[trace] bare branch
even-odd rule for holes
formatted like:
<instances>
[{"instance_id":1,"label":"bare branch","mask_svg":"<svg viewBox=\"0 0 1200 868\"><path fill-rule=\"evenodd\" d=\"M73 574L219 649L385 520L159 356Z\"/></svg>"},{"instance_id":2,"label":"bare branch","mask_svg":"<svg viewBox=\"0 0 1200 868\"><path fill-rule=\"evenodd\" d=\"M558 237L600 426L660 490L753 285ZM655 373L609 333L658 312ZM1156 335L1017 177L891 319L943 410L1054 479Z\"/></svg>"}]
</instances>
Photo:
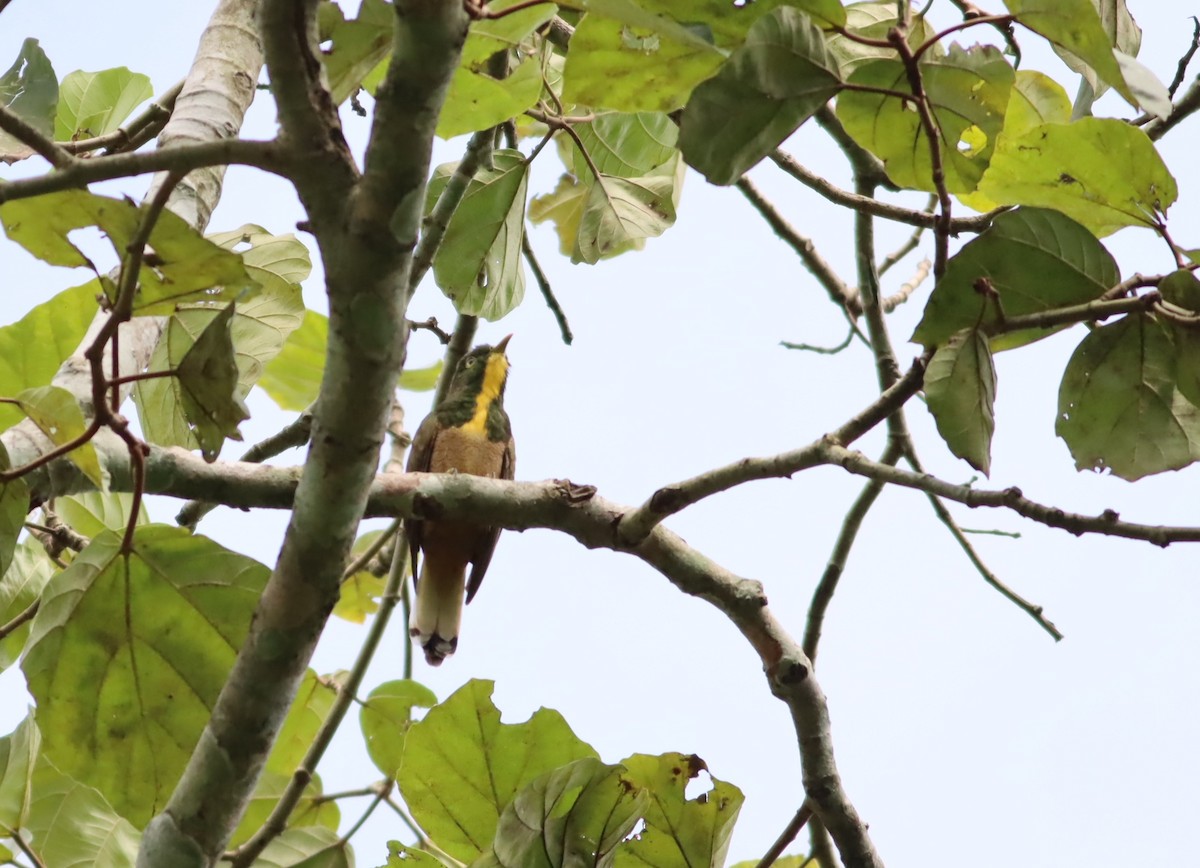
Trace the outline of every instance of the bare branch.
<instances>
[{"instance_id":1,"label":"bare branch","mask_svg":"<svg viewBox=\"0 0 1200 868\"><path fill-rule=\"evenodd\" d=\"M545 301L554 316L559 327L563 342L569 346L573 341L573 335L565 314L533 249L527 233L522 233L522 253L533 274Z\"/></svg>"},{"instance_id":2,"label":"bare branch","mask_svg":"<svg viewBox=\"0 0 1200 868\"><path fill-rule=\"evenodd\" d=\"M797 811L793 817L767 852L757 864L755 868L770 868L782 854L785 849L796 837L812 815L812 808L806 801Z\"/></svg>"}]
</instances>

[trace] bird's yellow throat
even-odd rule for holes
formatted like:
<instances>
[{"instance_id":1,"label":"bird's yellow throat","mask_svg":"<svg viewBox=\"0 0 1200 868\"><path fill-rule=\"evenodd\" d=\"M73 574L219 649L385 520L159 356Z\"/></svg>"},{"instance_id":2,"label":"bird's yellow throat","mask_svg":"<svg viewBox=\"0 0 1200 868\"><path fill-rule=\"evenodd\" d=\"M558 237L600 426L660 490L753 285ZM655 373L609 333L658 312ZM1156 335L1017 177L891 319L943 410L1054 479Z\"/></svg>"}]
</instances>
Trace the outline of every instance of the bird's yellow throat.
<instances>
[{"instance_id":1,"label":"bird's yellow throat","mask_svg":"<svg viewBox=\"0 0 1200 868\"><path fill-rule=\"evenodd\" d=\"M489 354L480 391L475 400L475 411L472 417L463 427L464 432L481 435L485 435L488 415L491 406L498 396L505 381L509 365L506 355L502 351Z\"/></svg>"}]
</instances>

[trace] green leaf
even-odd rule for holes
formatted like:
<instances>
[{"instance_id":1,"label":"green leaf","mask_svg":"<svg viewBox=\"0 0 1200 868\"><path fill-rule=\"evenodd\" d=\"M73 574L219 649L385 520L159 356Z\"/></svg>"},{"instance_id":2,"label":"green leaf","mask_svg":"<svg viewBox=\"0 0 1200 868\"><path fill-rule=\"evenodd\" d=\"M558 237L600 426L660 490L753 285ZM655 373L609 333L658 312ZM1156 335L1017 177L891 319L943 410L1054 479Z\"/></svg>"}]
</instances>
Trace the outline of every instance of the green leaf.
<instances>
[{"instance_id":1,"label":"green leaf","mask_svg":"<svg viewBox=\"0 0 1200 868\"><path fill-rule=\"evenodd\" d=\"M446 853L462 861L471 861L490 848L500 815L522 786L544 773L579 758L595 756L594 750L576 737L559 713L542 708L523 724L500 724L500 713L491 700L494 682L473 679L436 707L409 730L397 779L402 794L415 819Z\"/></svg>"},{"instance_id":2,"label":"green leaf","mask_svg":"<svg viewBox=\"0 0 1200 868\"><path fill-rule=\"evenodd\" d=\"M744 797L737 787L714 778L712 791L691 800L686 799L685 789L689 781L708 769L699 757L668 753L658 757L639 754L622 761L627 770L625 777L633 786L647 789L651 797L645 813L646 828L641 834L619 845L616 852L616 868L639 868L645 866L687 865L691 868L720 868L724 865L731 833Z\"/></svg>"},{"instance_id":3,"label":"green leaf","mask_svg":"<svg viewBox=\"0 0 1200 868\"><path fill-rule=\"evenodd\" d=\"M1145 132L1117 119L1086 118L1069 124L1044 124L1016 136L1002 135L991 164L979 186L980 192L1001 205L1019 204L1053 208L1073 218L1101 237L1129 225L1156 226L1177 196L1177 184Z\"/></svg>"},{"instance_id":4,"label":"green leaf","mask_svg":"<svg viewBox=\"0 0 1200 868\"><path fill-rule=\"evenodd\" d=\"M978 290L975 283L985 277L996 294L1006 317L1030 314L1097 299L1121 279L1113 257L1084 227L1057 212L1031 208L1023 208L998 215L991 226L950 258L944 276L935 287L912 340L931 348L942 344L955 333L978 324L987 332L1001 324L996 303ZM994 337L992 349L1007 349L1050 335L1049 330L1031 330Z\"/></svg>"},{"instance_id":5,"label":"green leaf","mask_svg":"<svg viewBox=\"0 0 1200 868\"><path fill-rule=\"evenodd\" d=\"M572 260L592 264L628 248L631 242L660 235L675 222L675 178L671 175L654 175L637 178L624 178L602 175L591 184L579 218L579 228Z\"/></svg>"},{"instance_id":6,"label":"green leaf","mask_svg":"<svg viewBox=\"0 0 1200 868\"><path fill-rule=\"evenodd\" d=\"M250 415L241 398L237 395L238 371L230 328L235 306L231 304L220 311L208 324L182 356L176 369L175 381L179 386L178 396L186 419L206 461L215 461L226 438L237 440L243 439L237 426ZM178 318L172 318L167 329L178 333L177 345L190 338L179 324Z\"/></svg>"},{"instance_id":7,"label":"green leaf","mask_svg":"<svg viewBox=\"0 0 1200 868\"><path fill-rule=\"evenodd\" d=\"M940 134L941 154L947 189L954 194L974 191L991 159L1001 130L1014 79L1014 71L997 48L977 45L965 50L954 44L945 56L924 58L920 65L924 85ZM850 136L883 160L889 177L901 187L933 191L930 148L918 113L898 98L874 92L848 91L838 96L837 113ZM851 77L852 84L909 93L909 87L904 64L895 60L880 60L861 65Z\"/></svg>"},{"instance_id":8,"label":"green leaf","mask_svg":"<svg viewBox=\"0 0 1200 868\"><path fill-rule=\"evenodd\" d=\"M480 316L492 321L502 318L519 304L524 295L524 280L521 253L526 192L529 166L519 151L499 150L494 153L492 168L481 168L470 182L463 198L450 220L433 262L433 271L437 284L452 301L460 314Z\"/></svg>"},{"instance_id":9,"label":"green leaf","mask_svg":"<svg viewBox=\"0 0 1200 868\"><path fill-rule=\"evenodd\" d=\"M331 680L319 678L314 670L307 669L265 765L267 770L290 775L300 765L320 728L328 717L337 696L336 687L331 684Z\"/></svg>"},{"instance_id":10,"label":"green leaf","mask_svg":"<svg viewBox=\"0 0 1200 868\"><path fill-rule=\"evenodd\" d=\"M30 499L27 485L23 479L19 478L0 484L0 576L4 575L12 562L18 536L23 529L25 520L30 508ZM0 442L0 469L11 469L6 448Z\"/></svg>"},{"instance_id":11,"label":"green leaf","mask_svg":"<svg viewBox=\"0 0 1200 868\"><path fill-rule=\"evenodd\" d=\"M782 856L772 863L772 868L821 868L813 856L800 854ZM755 868L761 860L756 858L735 863L728 868Z\"/></svg>"},{"instance_id":12,"label":"green leaf","mask_svg":"<svg viewBox=\"0 0 1200 868\"><path fill-rule=\"evenodd\" d=\"M133 307L136 315L156 315L170 313L178 303L200 299L214 301L233 299L252 283L239 256L223 249L200 236L184 220L167 209L160 214L148 241L154 255L145 257L139 271L139 284ZM99 196L83 190L67 190L0 204L0 218L10 239L50 265L98 269L68 237L72 231L86 227L98 227L108 239L119 257L124 256L142 219L141 209L130 201Z\"/></svg>"},{"instance_id":13,"label":"green leaf","mask_svg":"<svg viewBox=\"0 0 1200 868\"><path fill-rule=\"evenodd\" d=\"M409 391L418 392L425 392L433 390L436 386L441 374L443 365L442 359L438 359L432 365L422 368L406 368L401 374L398 382L399 388Z\"/></svg>"},{"instance_id":14,"label":"green leaf","mask_svg":"<svg viewBox=\"0 0 1200 868\"><path fill-rule=\"evenodd\" d=\"M140 827L164 805L190 755L247 632L253 611L270 572L267 567L180 528L153 525L136 529L131 553L121 554L122 535L111 531L100 535L46 586L22 665L29 688L35 698L45 753L69 775L102 791L120 814ZM95 744L108 745L105 751L95 751Z\"/></svg>"},{"instance_id":15,"label":"green leaf","mask_svg":"<svg viewBox=\"0 0 1200 868\"><path fill-rule=\"evenodd\" d=\"M497 79L483 72L478 72L462 67L455 71L438 122L436 134L446 140L473 131L487 129L505 122L535 105L541 95L543 85L540 59L533 57L522 62L503 79Z\"/></svg>"},{"instance_id":16,"label":"green leaf","mask_svg":"<svg viewBox=\"0 0 1200 868\"><path fill-rule=\"evenodd\" d=\"M848 24L846 12L838 0L757 0L753 2L736 4L718 0L691 0L685 5L672 0L565 0L558 5L587 10L597 16L613 18L631 27L646 30L683 43L714 44L722 48L732 48L740 45L748 31L759 18L782 6L795 7L826 25L842 26Z\"/></svg>"},{"instance_id":17,"label":"green leaf","mask_svg":"<svg viewBox=\"0 0 1200 868\"><path fill-rule=\"evenodd\" d=\"M990 475L990 447L995 426L994 405L997 379L987 336L978 329L967 329L955 334L938 348L929 364L925 377L925 391L929 410L933 414L940 434L953 454L963 459L986 476Z\"/></svg>"},{"instance_id":18,"label":"green leaf","mask_svg":"<svg viewBox=\"0 0 1200 868\"><path fill-rule=\"evenodd\" d=\"M235 848L249 839L264 825L291 784L292 775L266 770L261 775L240 822L230 839L228 847ZM340 823L341 812L336 801L322 800L322 789L319 776L313 776L287 820L287 828L297 828L315 826L336 831Z\"/></svg>"},{"instance_id":19,"label":"green leaf","mask_svg":"<svg viewBox=\"0 0 1200 868\"><path fill-rule=\"evenodd\" d=\"M572 37L564 71L563 99L568 102L627 112L670 112L684 105L693 88L713 74L724 59L714 45L693 36L685 41L678 41L662 33L669 26L662 24L658 32L591 13L581 21Z\"/></svg>"},{"instance_id":20,"label":"green leaf","mask_svg":"<svg viewBox=\"0 0 1200 868\"><path fill-rule=\"evenodd\" d=\"M294 293L293 289L309 277L311 270L311 258L306 246L292 234L274 235L262 227L254 224L246 224L235 231L211 234L206 238L222 248L239 252L250 277L264 291L286 297Z\"/></svg>"},{"instance_id":21,"label":"green leaf","mask_svg":"<svg viewBox=\"0 0 1200 868\"><path fill-rule=\"evenodd\" d=\"M36 306L17 322L0 328L0 395L13 396L27 388L48 384L61 365L78 347L98 309L96 298L102 291L98 279L61 292L48 301ZM0 431L26 418L22 412L13 405L0 405Z\"/></svg>"},{"instance_id":22,"label":"green leaf","mask_svg":"<svg viewBox=\"0 0 1200 868\"><path fill-rule=\"evenodd\" d=\"M1128 11L1125 0L1090 0L1098 14L1109 44L1117 51L1136 57L1141 44L1142 32ZM1108 85L1101 81L1093 68L1070 52L1056 45L1052 45L1055 52L1069 68L1083 76L1091 91L1091 100L1097 99L1108 89Z\"/></svg>"},{"instance_id":23,"label":"green leaf","mask_svg":"<svg viewBox=\"0 0 1200 868\"><path fill-rule=\"evenodd\" d=\"M649 174L673 157L679 135L679 127L666 114L647 112L635 113L601 112L590 122L572 125L598 172L611 176L634 178ZM560 134L557 138L564 156L564 162L576 178L587 178L590 172L587 162L569 137Z\"/></svg>"},{"instance_id":24,"label":"green leaf","mask_svg":"<svg viewBox=\"0 0 1200 868\"><path fill-rule=\"evenodd\" d=\"M337 831L320 826L306 826L299 828L289 828L272 840L254 863L255 868L352 868L353 862L348 844L341 842Z\"/></svg>"},{"instance_id":25,"label":"green leaf","mask_svg":"<svg viewBox=\"0 0 1200 868\"><path fill-rule=\"evenodd\" d=\"M895 27L897 4L891 0L873 0L869 2L852 3L845 7L845 29L858 36L876 40L886 40L891 29ZM826 40L827 51L836 60L842 80L848 80L856 69L873 60L895 58L896 54L893 48L867 45L853 40L839 33L831 33ZM915 49L937 34L923 15L913 14L907 40L910 46ZM941 54L945 51L938 45L928 51Z\"/></svg>"},{"instance_id":26,"label":"green leaf","mask_svg":"<svg viewBox=\"0 0 1200 868\"><path fill-rule=\"evenodd\" d=\"M282 410L304 411L316 400L323 376L328 330L328 317L310 309L305 314L299 327L290 335L277 356L265 365L260 385Z\"/></svg>"},{"instance_id":27,"label":"green leaf","mask_svg":"<svg viewBox=\"0 0 1200 868\"><path fill-rule=\"evenodd\" d=\"M89 491L66 496L57 496L54 501L54 510L60 519L79 533L91 538L99 535L106 530L123 531L127 527L133 503L133 495L125 492L105 492ZM143 500L140 505L137 525L148 525L150 520Z\"/></svg>"},{"instance_id":28,"label":"green leaf","mask_svg":"<svg viewBox=\"0 0 1200 868\"><path fill-rule=\"evenodd\" d=\"M557 7L552 3L544 3L495 18L483 18L472 21L467 39L463 46L461 64L477 69L493 55L500 51L516 49L536 31L556 15ZM503 12L523 0L492 0L487 6L491 12Z\"/></svg>"},{"instance_id":29,"label":"green leaf","mask_svg":"<svg viewBox=\"0 0 1200 868\"><path fill-rule=\"evenodd\" d=\"M42 754L35 768L32 797L26 829L32 836L35 851L46 866L73 866L94 865L109 868L134 868L140 841L139 832L130 822L116 813L100 792L73 779L60 770Z\"/></svg>"},{"instance_id":30,"label":"green leaf","mask_svg":"<svg viewBox=\"0 0 1200 868\"><path fill-rule=\"evenodd\" d=\"M649 802L649 793L625 780L623 765L605 765L596 758L583 758L542 775L523 787L501 816L492 850L495 861L506 868L557 868L570 865L583 865L607 868L614 862L615 849L633 829Z\"/></svg>"},{"instance_id":31,"label":"green leaf","mask_svg":"<svg viewBox=\"0 0 1200 868\"><path fill-rule=\"evenodd\" d=\"M383 868L444 868L443 863L433 855L425 851L404 845L397 841L388 841L388 859Z\"/></svg>"},{"instance_id":32,"label":"green leaf","mask_svg":"<svg viewBox=\"0 0 1200 868\"><path fill-rule=\"evenodd\" d=\"M394 777L401 764L405 739L412 722L413 707L432 708L437 704L436 696L430 689L415 681L406 679L386 682L373 689L360 709L360 725L370 759L385 777Z\"/></svg>"},{"instance_id":33,"label":"green leaf","mask_svg":"<svg viewBox=\"0 0 1200 868\"><path fill-rule=\"evenodd\" d=\"M132 72L125 66L93 73L75 71L65 76L60 86L54 136L59 142L99 136L116 130L138 105L152 97L154 92L149 76Z\"/></svg>"},{"instance_id":34,"label":"green leaf","mask_svg":"<svg viewBox=\"0 0 1200 868\"><path fill-rule=\"evenodd\" d=\"M1188 466L1200 452L1200 411L1176 389L1176 352L1167 329L1149 315L1135 314L1094 330L1079 344L1067 366L1060 388L1056 433L1065 440L1079 469L1110 469L1117 477L1132 481L1151 474Z\"/></svg>"},{"instance_id":35,"label":"green leaf","mask_svg":"<svg viewBox=\"0 0 1200 868\"><path fill-rule=\"evenodd\" d=\"M737 49L716 75L696 88L682 115L679 145L687 162L716 184L731 184L791 135L795 129L837 93L840 83L836 60L826 51L823 35L807 16L793 8L783 7L760 19L749 31L744 45Z\"/></svg>"},{"instance_id":36,"label":"green leaf","mask_svg":"<svg viewBox=\"0 0 1200 868\"><path fill-rule=\"evenodd\" d=\"M328 37L333 45L322 56L334 102L339 105L357 91L364 78L390 56L392 47L392 17L395 13L391 4L380 0L363 0L357 18L349 21L343 20L334 23Z\"/></svg>"},{"instance_id":37,"label":"green leaf","mask_svg":"<svg viewBox=\"0 0 1200 868\"><path fill-rule=\"evenodd\" d=\"M29 606L38 600L46 584L57 569L39 542L30 537L16 547L7 569L0 577L0 623L6 624L27 610ZM20 657L30 632L31 622L26 622L0 640L0 671L6 669Z\"/></svg>"},{"instance_id":38,"label":"green leaf","mask_svg":"<svg viewBox=\"0 0 1200 868\"><path fill-rule=\"evenodd\" d=\"M21 409L56 446L61 446L75 440L85 433L88 427L77 399L71 392L61 387L49 385L24 390L15 397ZM87 441L71 450L66 456L101 490L107 489L108 474L101 466L98 455L92 443Z\"/></svg>"},{"instance_id":39,"label":"green leaf","mask_svg":"<svg viewBox=\"0 0 1200 868\"><path fill-rule=\"evenodd\" d=\"M13 733L0 738L0 833L7 837L21 829L27 821L32 793L32 782L40 745L40 734L31 715L25 717Z\"/></svg>"},{"instance_id":40,"label":"green leaf","mask_svg":"<svg viewBox=\"0 0 1200 868\"><path fill-rule=\"evenodd\" d=\"M46 136L52 136L59 93L58 80L51 63L36 39L26 37L14 63L0 78L0 103ZM7 133L0 131L0 161L11 164L32 155L34 151L25 144Z\"/></svg>"},{"instance_id":41,"label":"green leaf","mask_svg":"<svg viewBox=\"0 0 1200 868\"><path fill-rule=\"evenodd\" d=\"M1194 405L1200 406L1200 331L1187 325L1172 323L1172 331L1176 352L1176 386L1180 394L1188 401Z\"/></svg>"}]
</instances>

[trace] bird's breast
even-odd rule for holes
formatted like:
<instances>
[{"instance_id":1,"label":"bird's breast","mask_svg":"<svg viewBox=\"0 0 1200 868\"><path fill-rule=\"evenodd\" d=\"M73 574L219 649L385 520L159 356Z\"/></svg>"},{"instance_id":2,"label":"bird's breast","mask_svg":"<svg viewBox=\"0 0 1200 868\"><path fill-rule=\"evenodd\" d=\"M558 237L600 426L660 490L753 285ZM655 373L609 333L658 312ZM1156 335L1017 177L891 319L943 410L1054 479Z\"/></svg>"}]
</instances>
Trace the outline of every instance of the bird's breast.
<instances>
[{"instance_id":1,"label":"bird's breast","mask_svg":"<svg viewBox=\"0 0 1200 868\"><path fill-rule=\"evenodd\" d=\"M500 476L505 450L505 442L490 440L485 433L459 428L448 428L439 433L435 442L429 468L430 472L456 472L494 478Z\"/></svg>"}]
</instances>

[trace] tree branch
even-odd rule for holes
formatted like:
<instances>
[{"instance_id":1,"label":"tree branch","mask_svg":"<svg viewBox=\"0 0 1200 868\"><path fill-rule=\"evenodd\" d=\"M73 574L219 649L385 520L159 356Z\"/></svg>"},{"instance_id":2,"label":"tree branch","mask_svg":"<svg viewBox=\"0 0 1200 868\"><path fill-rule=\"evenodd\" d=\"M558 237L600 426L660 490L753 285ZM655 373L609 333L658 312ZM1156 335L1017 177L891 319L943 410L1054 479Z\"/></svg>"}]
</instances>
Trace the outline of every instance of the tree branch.
<instances>
[{"instance_id":1,"label":"tree branch","mask_svg":"<svg viewBox=\"0 0 1200 868\"><path fill-rule=\"evenodd\" d=\"M0 105L0 129L29 147L57 168L64 169L74 164L77 160L72 154L35 128L5 105Z\"/></svg>"}]
</instances>

